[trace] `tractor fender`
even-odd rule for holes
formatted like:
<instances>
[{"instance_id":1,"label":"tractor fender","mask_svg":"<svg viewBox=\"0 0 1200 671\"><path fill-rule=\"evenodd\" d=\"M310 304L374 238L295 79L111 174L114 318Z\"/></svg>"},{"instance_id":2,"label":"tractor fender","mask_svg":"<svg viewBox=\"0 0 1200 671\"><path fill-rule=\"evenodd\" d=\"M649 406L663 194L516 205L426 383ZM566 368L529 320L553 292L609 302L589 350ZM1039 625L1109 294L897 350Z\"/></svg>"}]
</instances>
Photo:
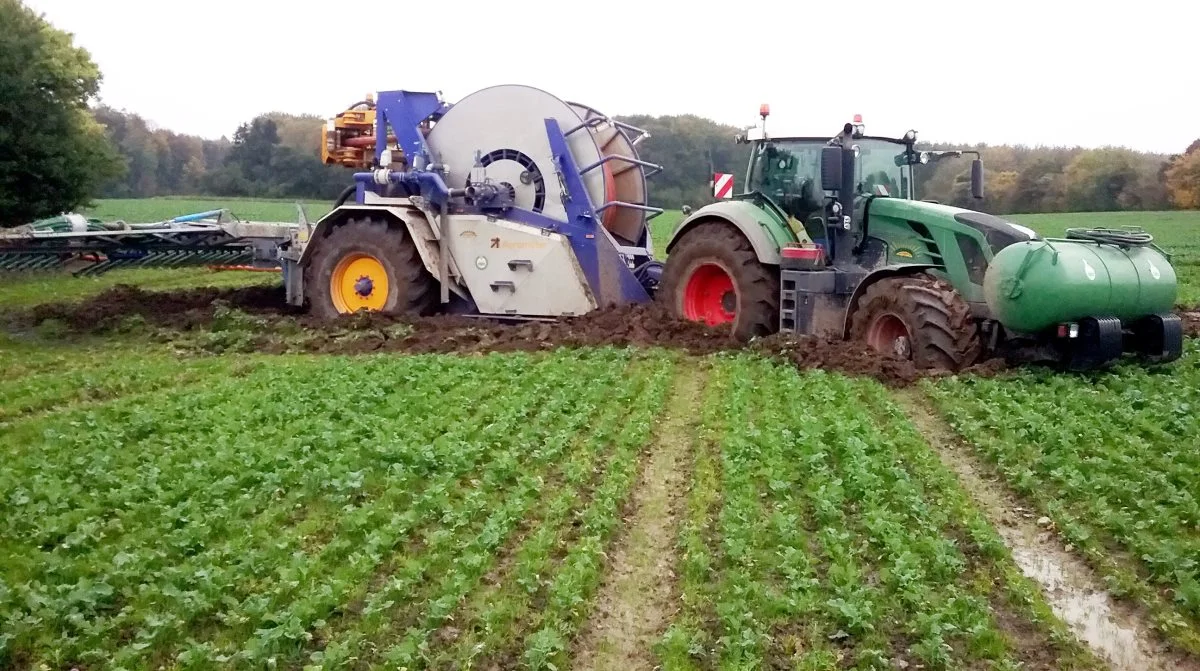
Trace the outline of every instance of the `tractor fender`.
<instances>
[{"instance_id":1,"label":"tractor fender","mask_svg":"<svg viewBox=\"0 0 1200 671\"><path fill-rule=\"evenodd\" d=\"M330 231L351 219L361 217L381 217L404 224L415 242L423 264L433 277L439 277L439 260L440 252L438 240L425 214L418 208L412 205L390 204L388 205L346 205L335 208L319 220L309 236L298 259L298 265L302 267L306 266L315 248Z\"/></svg>"},{"instance_id":2,"label":"tractor fender","mask_svg":"<svg viewBox=\"0 0 1200 671\"><path fill-rule=\"evenodd\" d=\"M843 338L848 338L855 305L860 297L870 285L881 279L912 274L940 267L935 264L896 264L878 268L867 275L856 287L846 305L843 327Z\"/></svg>"},{"instance_id":3,"label":"tractor fender","mask_svg":"<svg viewBox=\"0 0 1200 671\"><path fill-rule=\"evenodd\" d=\"M734 200L710 204L697 210L680 222L672 233L665 249L668 255L678 241L692 229L702 223L723 222L735 227L750 242L759 261L764 264L779 265L781 259L779 250L785 243L797 241L794 233L783 223L778 222L772 215L748 201Z\"/></svg>"}]
</instances>

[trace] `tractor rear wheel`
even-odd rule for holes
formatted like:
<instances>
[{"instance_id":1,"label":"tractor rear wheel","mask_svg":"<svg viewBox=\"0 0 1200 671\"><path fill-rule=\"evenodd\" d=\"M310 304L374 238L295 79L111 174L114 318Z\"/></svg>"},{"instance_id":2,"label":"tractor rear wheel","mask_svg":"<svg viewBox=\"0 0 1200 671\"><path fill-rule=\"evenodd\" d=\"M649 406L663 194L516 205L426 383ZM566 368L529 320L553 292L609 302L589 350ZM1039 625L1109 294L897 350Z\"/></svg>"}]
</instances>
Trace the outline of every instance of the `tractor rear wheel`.
<instances>
[{"instance_id":1,"label":"tractor rear wheel","mask_svg":"<svg viewBox=\"0 0 1200 671\"><path fill-rule=\"evenodd\" d=\"M315 247L305 271L305 291L311 311L319 317L329 319L363 310L388 314L425 314L431 311L437 301L437 281L425 268L409 231L402 223L376 219L353 219L330 229L326 236L309 241Z\"/></svg>"},{"instance_id":2,"label":"tractor rear wheel","mask_svg":"<svg viewBox=\"0 0 1200 671\"><path fill-rule=\"evenodd\" d=\"M676 316L684 319L703 322L710 326L728 326L732 335L741 340L771 334L778 330L779 279L777 270L760 262L748 240L731 226L719 223L705 223L697 226L686 234L676 245L667 260L658 293Z\"/></svg>"},{"instance_id":3,"label":"tractor rear wheel","mask_svg":"<svg viewBox=\"0 0 1200 671\"><path fill-rule=\"evenodd\" d=\"M982 350L977 325L972 318L969 306L951 285L926 273L882 279L868 286L857 301L851 320L850 337L880 352L911 361L916 367L957 371L976 362Z\"/></svg>"}]
</instances>

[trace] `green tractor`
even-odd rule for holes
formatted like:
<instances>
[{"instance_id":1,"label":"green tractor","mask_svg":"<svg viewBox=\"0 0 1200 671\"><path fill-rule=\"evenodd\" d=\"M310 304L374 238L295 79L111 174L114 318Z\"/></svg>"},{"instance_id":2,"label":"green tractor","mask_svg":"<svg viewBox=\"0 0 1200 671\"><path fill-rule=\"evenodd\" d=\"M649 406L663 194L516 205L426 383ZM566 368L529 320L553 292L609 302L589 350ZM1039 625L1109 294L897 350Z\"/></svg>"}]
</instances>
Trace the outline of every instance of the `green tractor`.
<instances>
[{"instance_id":1,"label":"green tractor","mask_svg":"<svg viewBox=\"0 0 1200 671\"><path fill-rule=\"evenodd\" d=\"M1182 321L1173 311L1178 285L1169 257L1142 230L1070 229L1065 238L1042 238L1032 230L993 215L919 199L914 172L945 157L974 153L920 151L914 130L899 139L864 135L860 116L833 137L738 137L752 147L743 193L690 212L672 233L658 294L679 317L727 327L741 340L782 331L861 341L875 350L910 360L918 367L958 371L989 355L1020 363L1044 362L1075 370L1100 369L1130 354L1149 364L1173 361L1182 354ZM970 171L972 197L983 198L983 164L976 152Z\"/></svg>"}]
</instances>

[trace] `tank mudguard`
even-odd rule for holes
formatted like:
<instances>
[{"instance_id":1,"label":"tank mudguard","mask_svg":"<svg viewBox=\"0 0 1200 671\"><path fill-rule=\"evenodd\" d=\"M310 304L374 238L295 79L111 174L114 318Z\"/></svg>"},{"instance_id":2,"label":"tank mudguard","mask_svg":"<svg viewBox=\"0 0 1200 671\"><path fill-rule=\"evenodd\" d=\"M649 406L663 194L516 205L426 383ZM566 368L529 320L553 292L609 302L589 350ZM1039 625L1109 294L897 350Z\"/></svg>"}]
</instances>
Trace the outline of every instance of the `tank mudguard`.
<instances>
[{"instance_id":1,"label":"tank mudguard","mask_svg":"<svg viewBox=\"0 0 1200 671\"><path fill-rule=\"evenodd\" d=\"M939 268L936 264L895 264L877 268L869 273L857 286L854 290L847 305L843 325L843 337L849 337L849 331L853 312L857 301L867 287L879 280L890 277L902 276Z\"/></svg>"},{"instance_id":2,"label":"tank mudguard","mask_svg":"<svg viewBox=\"0 0 1200 671\"><path fill-rule=\"evenodd\" d=\"M772 212L746 200L731 200L711 204L701 208L685 218L674 230L666 246L666 253L670 253L676 242L698 224L712 222L725 222L737 228L750 242L759 261L765 264L780 265L780 249L783 245L800 241L784 219Z\"/></svg>"}]
</instances>

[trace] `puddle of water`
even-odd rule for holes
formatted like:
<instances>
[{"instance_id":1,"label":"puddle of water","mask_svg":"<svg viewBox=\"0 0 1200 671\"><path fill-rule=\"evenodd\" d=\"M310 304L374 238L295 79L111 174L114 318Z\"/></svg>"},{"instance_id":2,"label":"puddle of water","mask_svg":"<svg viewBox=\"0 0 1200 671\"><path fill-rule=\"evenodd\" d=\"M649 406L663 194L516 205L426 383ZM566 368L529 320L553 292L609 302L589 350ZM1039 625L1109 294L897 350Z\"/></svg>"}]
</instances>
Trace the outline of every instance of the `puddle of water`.
<instances>
[{"instance_id":1,"label":"puddle of water","mask_svg":"<svg viewBox=\"0 0 1200 671\"><path fill-rule=\"evenodd\" d=\"M1012 556L1023 574L1043 585L1053 612L1095 651L1102 655L1117 671L1139 671L1163 668L1153 656L1148 653L1135 628L1124 626L1118 622L1109 593L1073 584L1068 576L1079 575L1078 568L1065 568L1064 561L1053 552L1043 552L1028 546L1028 539L1020 539L1024 542L1010 543Z\"/></svg>"}]
</instances>

